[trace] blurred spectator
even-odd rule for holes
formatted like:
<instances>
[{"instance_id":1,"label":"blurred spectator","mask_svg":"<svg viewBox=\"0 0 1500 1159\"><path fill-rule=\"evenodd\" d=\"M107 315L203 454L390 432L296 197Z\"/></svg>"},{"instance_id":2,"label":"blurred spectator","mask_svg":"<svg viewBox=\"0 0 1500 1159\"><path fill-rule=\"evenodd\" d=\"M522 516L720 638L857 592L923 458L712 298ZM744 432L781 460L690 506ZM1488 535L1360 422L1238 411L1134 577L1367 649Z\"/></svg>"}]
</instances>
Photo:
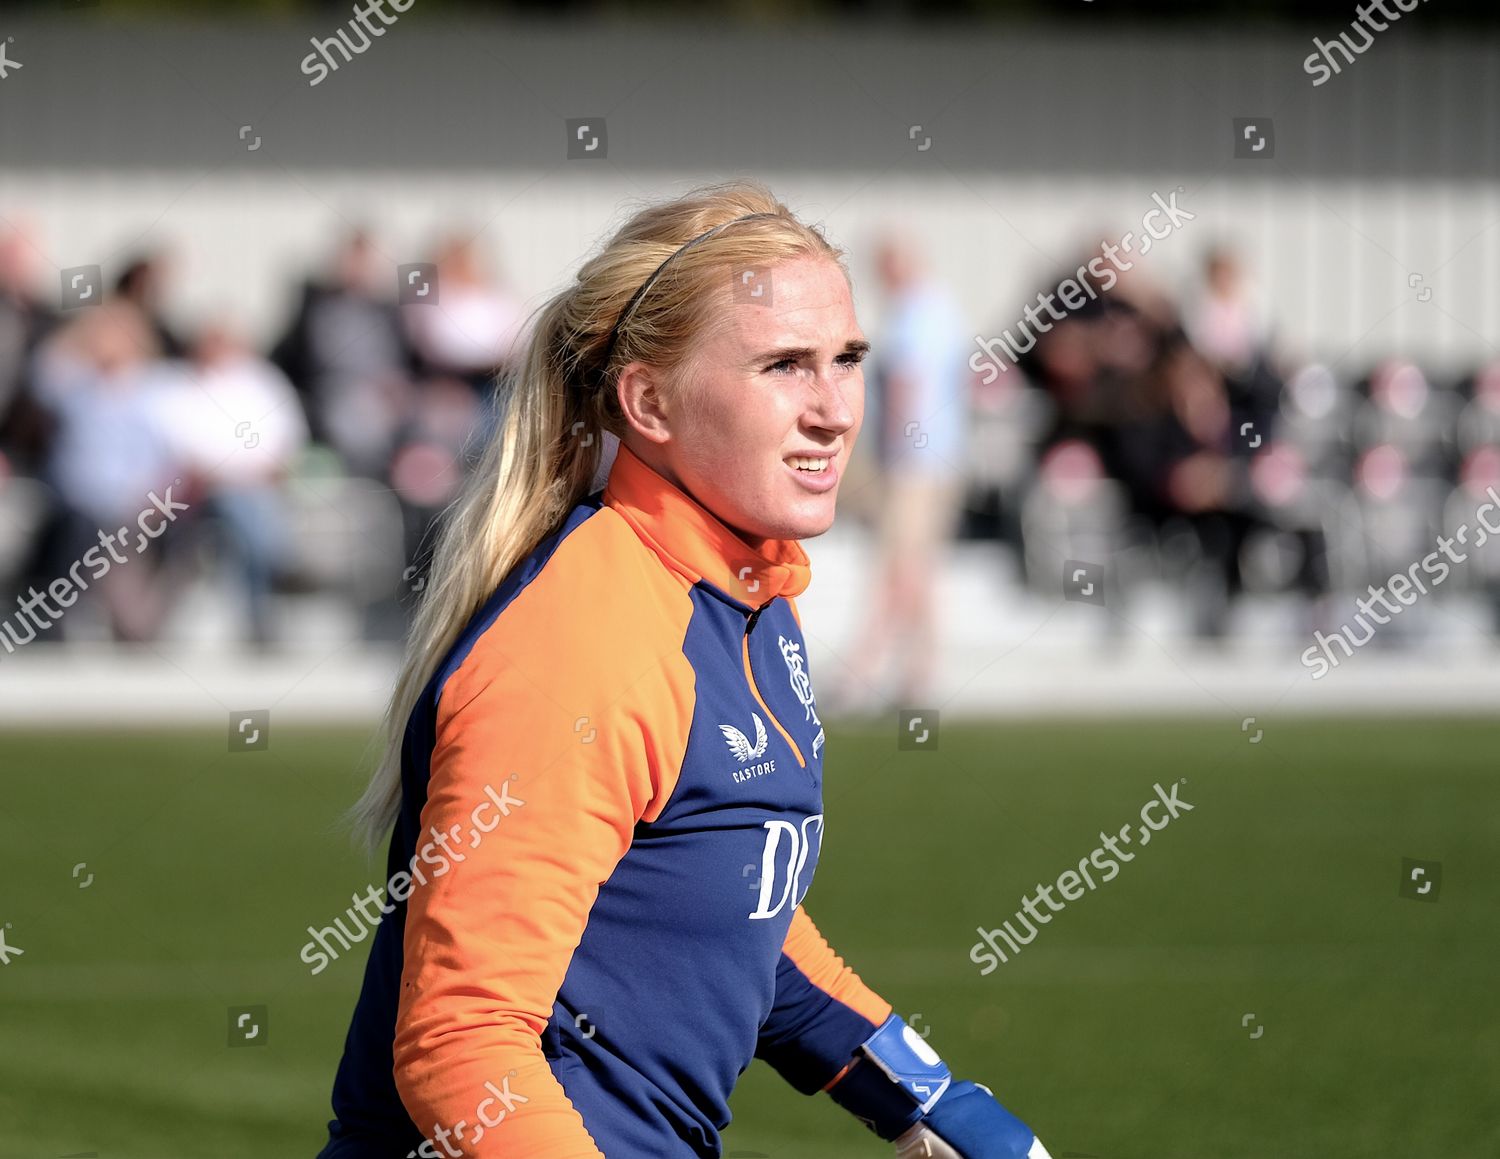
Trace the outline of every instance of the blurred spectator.
<instances>
[{"instance_id":1,"label":"blurred spectator","mask_svg":"<svg viewBox=\"0 0 1500 1159\"><path fill-rule=\"evenodd\" d=\"M167 260L163 255L153 253L140 255L130 260L117 278L114 287L115 295L135 306L146 320L153 334L157 347L163 357L176 359L186 355L186 345L164 319L161 309L168 269Z\"/></svg>"},{"instance_id":2,"label":"blurred spectator","mask_svg":"<svg viewBox=\"0 0 1500 1159\"><path fill-rule=\"evenodd\" d=\"M1157 354L1144 374L1122 385L1121 407L1109 438L1109 452L1116 475L1130 488L1136 510L1157 523L1177 514L1196 515L1232 506L1235 480L1230 458L1232 443L1229 404L1222 380L1195 349L1171 335L1157 334Z\"/></svg>"},{"instance_id":3,"label":"blurred spectator","mask_svg":"<svg viewBox=\"0 0 1500 1159\"><path fill-rule=\"evenodd\" d=\"M429 535L441 511L456 497L468 467L465 456L481 418L482 405L467 384L459 379L438 377L421 384L419 402L400 434L390 470L390 483L401 507L406 560L411 561L407 577L409 587L420 588L428 566Z\"/></svg>"},{"instance_id":4,"label":"blurred spectator","mask_svg":"<svg viewBox=\"0 0 1500 1159\"><path fill-rule=\"evenodd\" d=\"M942 555L958 519L966 476L969 373L964 363L966 336L960 314L949 292L929 273L913 238L889 230L878 238L874 260L888 311L873 348L878 352L864 426L871 432L882 495L877 523L878 557L872 604L852 655L851 669L877 688L887 655L894 649L897 669L895 702L906 706L923 703L933 685L937 646L935 584ZM840 697L852 703L857 699L845 688Z\"/></svg>"},{"instance_id":5,"label":"blurred spectator","mask_svg":"<svg viewBox=\"0 0 1500 1159\"><path fill-rule=\"evenodd\" d=\"M35 291L36 256L29 239L21 227L0 232L0 479L11 473L33 473L40 470L49 433L45 415L37 406L29 385L30 363L37 346L56 323L56 314Z\"/></svg>"},{"instance_id":6,"label":"blurred spectator","mask_svg":"<svg viewBox=\"0 0 1500 1159\"><path fill-rule=\"evenodd\" d=\"M1177 578L1188 584L1198 634L1215 637L1224 631L1227 603L1241 588L1240 552L1250 525L1240 492L1244 473L1235 464L1232 418L1224 381L1207 360L1187 343L1179 328L1161 328L1153 334L1154 357L1142 374L1123 386L1122 406L1109 437L1107 456L1114 474L1126 485L1134 512L1146 519L1164 545L1183 531L1191 532L1191 554L1173 561L1183 571Z\"/></svg>"},{"instance_id":7,"label":"blurred spectator","mask_svg":"<svg viewBox=\"0 0 1500 1159\"><path fill-rule=\"evenodd\" d=\"M1272 433L1283 381L1272 362L1269 328L1261 305L1253 295L1241 256L1227 246L1211 248L1204 258L1202 287L1191 296L1185 314L1185 330L1194 347L1216 368L1224 383L1234 429L1258 431L1267 440Z\"/></svg>"},{"instance_id":8,"label":"blurred spectator","mask_svg":"<svg viewBox=\"0 0 1500 1159\"><path fill-rule=\"evenodd\" d=\"M1053 427L1043 440L1046 445L1077 437L1090 442L1104 455L1109 431L1118 423L1126 394L1159 357L1162 338L1177 327L1175 309L1163 292L1136 270L1118 272L1113 283L1043 331L1040 326L1030 346L1024 348L1018 364L1027 378L1046 393L1053 404ZM1046 284L1054 287L1095 256L1088 250Z\"/></svg>"},{"instance_id":9,"label":"blurred spectator","mask_svg":"<svg viewBox=\"0 0 1500 1159\"><path fill-rule=\"evenodd\" d=\"M1058 418L1048 445L1081 438L1096 448L1110 474L1124 485L1131 512L1149 531L1171 577L1189 593L1194 630L1205 637L1223 635L1229 601L1243 589L1242 550L1258 519L1242 461L1249 453L1251 440L1236 437L1243 428L1223 372L1190 341L1174 301L1137 266L1120 274L1115 284L1039 337L1026 365L1056 401ZM1238 287L1220 256L1215 274L1222 299L1215 338L1224 357L1246 357L1254 342L1240 306L1231 301Z\"/></svg>"},{"instance_id":10,"label":"blurred spectator","mask_svg":"<svg viewBox=\"0 0 1500 1159\"><path fill-rule=\"evenodd\" d=\"M327 276L306 281L293 320L270 355L304 399L314 437L335 447L353 474L383 479L399 425L404 421L411 402L411 377L416 358L407 341L391 291L395 281L395 266L379 256L368 232L356 229L342 241Z\"/></svg>"},{"instance_id":11,"label":"blurred spectator","mask_svg":"<svg viewBox=\"0 0 1500 1159\"><path fill-rule=\"evenodd\" d=\"M273 639L270 611L273 582L290 568L287 517L279 488L308 437L298 397L282 372L252 350L231 322L223 318L210 321L196 334L188 362L176 376L166 401L164 424L171 449L184 479L184 490L199 512L197 524L208 518L221 531L223 543L244 584L250 640L261 647Z\"/></svg>"},{"instance_id":12,"label":"blurred spectator","mask_svg":"<svg viewBox=\"0 0 1500 1159\"><path fill-rule=\"evenodd\" d=\"M481 397L490 395L497 377L508 376L525 320L521 300L504 285L492 279L482 265L472 237L453 235L439 246L437 260L437 301L431 306L407 306L402 315L423 370L430 375L452 376L466 381Z\"/></svg>"},{"instance_id":13,"label":"blurred spectator","mask_svg":"<svg viewBox=\"0 0 1500 1159\"><path fill-rule=\"evenodd\" d=\"M137 516L151 505L150 495L171 485L177 470L163 425L163 400L168 378L149 321L128 301L116 299L82 310L41 345L35 359L36 402L50 414L56 427L43 472L58 501L41 547L36 569L48 579L68 574L69 567L98 542L99 533L128 529L133 536ZM157 636L169 606L171 593L159 551L147 551L112 569L95 585L116 639L148 642Z\"/></svg>"},{"instance_id":14,"label":"blurred spectator","mask_svg":"<svg viewBox=\"0 0 1500 1159\"><path fill-rule=\"evenodd\" d=\"M1197 349L1224 372L1245 373L1263 354L1267 345L1267 329L1258 304L1253 300L1239 256L1227 247L1210 249L1204 258L1202 287L1186 312L1187 331Z\"/></svg>"}]
</instances>

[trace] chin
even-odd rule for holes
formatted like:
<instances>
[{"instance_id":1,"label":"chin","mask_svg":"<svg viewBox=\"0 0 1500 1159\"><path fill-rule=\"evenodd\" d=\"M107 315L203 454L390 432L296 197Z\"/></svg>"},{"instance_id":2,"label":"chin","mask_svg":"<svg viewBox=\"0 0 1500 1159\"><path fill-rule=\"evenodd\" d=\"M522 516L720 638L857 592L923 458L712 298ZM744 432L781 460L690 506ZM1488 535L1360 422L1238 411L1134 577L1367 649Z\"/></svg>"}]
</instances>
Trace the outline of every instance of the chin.
<instances>
[{"instance_id":1,"label":"chin","mask_svg":"<svg viewBox=\"0 0 1500 1159\"><path fill-rule=\"evenodd\" d=\"M817 537L828 531L834 522L834 514L831 508L826 515L805 522L795 538L806 539Z\"/></svg>"},{"instance_id":2,"label":"chin","mask_svg":"<svg viewBox=\"0 0 1500 1159\"><path fill-rule=\"evenodd\" d=\"M774 530L768 534L767 538L790 540L810 539L821 535L828 531L834 521L834 508L830 503L826 509L807 513L789 513L774 525Z\"/></svg>"},{"instance_id":3,"label":"chin","mask_svg":"<svg viewBox=\"0 0 1500 1159\"><path fill-rule=\"evenodd\" d=\"M742 509L734 511L729 518L720 518L750 544L766 540L799 540L813 538L827 532L834 521L836 490L828 495L812 497L813 503L801 496L779 502L769 496L752 510L743 508L743 501L734 505Z\"/></svg>"}]
</instances>

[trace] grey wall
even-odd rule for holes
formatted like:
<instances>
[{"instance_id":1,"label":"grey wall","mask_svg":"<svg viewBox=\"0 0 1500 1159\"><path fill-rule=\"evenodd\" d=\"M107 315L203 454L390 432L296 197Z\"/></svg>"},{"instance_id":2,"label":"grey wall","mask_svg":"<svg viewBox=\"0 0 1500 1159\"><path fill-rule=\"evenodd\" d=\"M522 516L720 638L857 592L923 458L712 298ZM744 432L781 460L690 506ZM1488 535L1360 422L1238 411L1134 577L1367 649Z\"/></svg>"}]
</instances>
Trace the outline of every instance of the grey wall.
<instances>
[{"instance_id":1,"label":"grey wall","mask_svg":"<svg viewBox=\"0 0 1500 1159\"><path fill-rule=\"evenodd\" d=\"M607 118L608 158L575 162L582 172L605 164L630 170L883 171L889 167L970 172L1087 175L1168 171L1191 177L1233 168L1233 117L1274 118L1276 154L1265 166L1277 177L1493 178L1500 174L1500 47L1494 39L1433 37L1419 10L1376 36L1374 46L1319 87L1303 69L1315 33L1327 42L1341 30L1325 24L1271 35L1209 29L1131 35L984 28L916 33L862 30L861 25L739 33L678 27L441 22L417 4L361 53L313 87L299 68L313 38L328 39L349 20L348 7L314 23L167 25L105 22L94 9L44 22L8 22L9 55L24 65L0 84L0 153L7 167L255 169L272 162L294 169L405 168L546 170L565 162L566 118ZM237 130L248 123L263 142L258 155L246 151Z\"/></svg>"}]
</instances>

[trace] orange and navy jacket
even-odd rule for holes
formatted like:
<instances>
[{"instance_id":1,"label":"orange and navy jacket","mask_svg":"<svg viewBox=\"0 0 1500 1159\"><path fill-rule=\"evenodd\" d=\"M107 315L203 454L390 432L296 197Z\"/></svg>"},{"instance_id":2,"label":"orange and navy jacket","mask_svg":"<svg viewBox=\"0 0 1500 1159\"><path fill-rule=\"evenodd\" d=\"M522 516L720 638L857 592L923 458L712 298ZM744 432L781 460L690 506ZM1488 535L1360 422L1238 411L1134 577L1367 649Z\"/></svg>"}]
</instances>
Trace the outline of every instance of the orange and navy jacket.
<instances>
[{"instance_id":1,"label":"orange and navy jacket","mask_svg":"<svg viewBox=\"0 0 1500 1159\"><path fill-rule=\"evenodd\" d=\"M732 1088L754 1056L764 1059L804 1094L827 1088L891 1011L831 950L801 907L821 852L823 739L794 601L811 578L807 558L797 542L772 540L755 549L622 444L603 490L589 495L500 585L437 668L408 723L403 754L403 803L389 851L390 912L379 922L335 1085L326 1159L462 1154L497 1159L687 1159L718 1156Z\"/></svg>"}]
</instances>

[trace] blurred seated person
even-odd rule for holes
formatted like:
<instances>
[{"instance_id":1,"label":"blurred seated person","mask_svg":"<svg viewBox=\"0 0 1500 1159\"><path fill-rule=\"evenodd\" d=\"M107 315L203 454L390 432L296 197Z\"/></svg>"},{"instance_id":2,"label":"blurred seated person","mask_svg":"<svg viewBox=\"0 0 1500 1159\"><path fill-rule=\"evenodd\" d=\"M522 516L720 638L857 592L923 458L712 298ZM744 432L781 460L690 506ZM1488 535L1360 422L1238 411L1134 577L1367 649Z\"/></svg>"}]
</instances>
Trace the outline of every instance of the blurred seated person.
<instances>
[{"instance_id":1,"label":"blurred seated person","mask_svg":"<svg viewBox=\"0 0 1500 1159\"><path fill-rule=\"evenodd\" d=\"M481 397L489 397L497 379L510 371L525 321L522 301L502 282L492 277L482 262L472 237L452 236L439 246L437 259L437 301L432 305L410 305L403 307L403 321L425 374L462 379Z\"/></svg>"},{"instance_id":2,"label":"blurred seated person","mask_svg":"<svg viewBox=\"0 0 1500 1159\"><path fill-rule=\"evenodd\" d=\"M54 578L75 575L74 566L111 536L110 556L90 555L107 569L92 576L87 595L98 594L115 640L143 643L157 638L171 603L171 587L159 543L140 534L137 523L144 512L159 510L153 495L164 497L179 471L163 423L167 375L150 321L129 301L117 299L81 310L39 347L33 364L36 399L54 427L42 477L53 489L58 504L44 535L36 571ZM61 637L64 615L52 635Z\"/></svg>"},{"instance_id":3,"label":"blurred seated person","mask_svg":"<svg viewBox=\"0 0 1500 1159\"><path fill-rule=\"evenodd\" d=\"M277 367L253 351L243 334L225 317L214 318L200 328L172 384L165 422L170 444L182 471L186 493L221 530L222 541L243 582L250 642L262 647L272 642L271 602L274 580L290 567L289 517L280 488L307 441L308 431L295 390Z\"/></svg>"}]
</instances>

